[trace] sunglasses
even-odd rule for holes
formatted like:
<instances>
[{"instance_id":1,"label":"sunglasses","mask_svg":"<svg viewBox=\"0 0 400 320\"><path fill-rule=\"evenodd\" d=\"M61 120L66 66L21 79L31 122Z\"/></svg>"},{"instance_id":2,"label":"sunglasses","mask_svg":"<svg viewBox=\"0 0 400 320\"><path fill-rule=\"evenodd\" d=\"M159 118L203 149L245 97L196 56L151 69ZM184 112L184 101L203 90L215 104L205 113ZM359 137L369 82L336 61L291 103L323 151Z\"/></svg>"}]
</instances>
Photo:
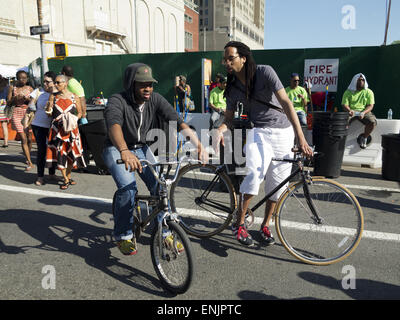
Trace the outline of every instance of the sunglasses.
<instances>
[{"instance_id":1,"label":"sunglasses","mask_svg":"<svg viewBox=\"0 0 400 320\"><path fill-rule=\"evenodd\" d=\"M295 82L300 82L300 80L292 80Z\"/></svg>"},{"instance_id":2,"label":"sunglasses","mask_svg":"<svg viewBox=\"0 0 400 320\"><path fill-rule=\"evenodd\" d=\"M59 84L66 82L64 81L55 81L54 83L58 85Z\"/></svg>"}]
</instances>

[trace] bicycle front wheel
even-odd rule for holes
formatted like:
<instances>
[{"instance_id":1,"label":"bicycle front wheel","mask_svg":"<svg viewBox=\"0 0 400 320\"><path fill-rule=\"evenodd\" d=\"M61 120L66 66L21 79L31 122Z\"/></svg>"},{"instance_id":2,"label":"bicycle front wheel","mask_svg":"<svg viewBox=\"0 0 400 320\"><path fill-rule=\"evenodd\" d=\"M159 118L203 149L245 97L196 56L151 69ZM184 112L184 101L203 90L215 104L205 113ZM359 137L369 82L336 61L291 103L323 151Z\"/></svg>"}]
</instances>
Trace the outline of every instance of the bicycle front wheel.
<instances>
[{"instance_id":1,"label":"bicycle front wheel","mask_svg":"<svg viewBox=\"0 0 400 320\"><path fill-rule=\"evenodd\" d=\"M236 195L232 184L228 176L223 172L216 171L218 167L211 165L194 164L185 166L179 173L176 181L172 184L170 194L170 201L172 210L180 215L182 228L189 234L197 237L204 238L212 236L224 230L229 224L232 218L232 214L236 207Z\"/></svg>"},{"instance_id":2,"label":"bicycle front wheel","mask_svg":"<svg viewBox=\"0 0 400 320\"><path fill-rule=\"evenodd\" d=\"M313 178L311 182L307 181L309 197L305 194L305 189L302 181L292 184L279 200L276 211L276 229L279 239L287 250L295 257L306 263L317 265L326 265L338 262L349 256L358 245L362 235L363 227L363 212L355 196L346 188L334 181L322 178ZM313 209L317 213L318 219L313 213Z\"/></svg>"},{"instance_id":3,"label":"bicycle front wheel","mask_svg":"<svg viewBox=\"0 0 400 320\"><path fill-rule=\"evenodd\" d=\"M163 287L173 293L178 294L186 292L190 286L192 281L194 271L194 266L190 241L181 227L176 223L172 221L167 222L167 226L163 225L161 230L159 230L158 225L155 226L151 237L151 256L154 267Z\"/></svg>"}]
</instances>

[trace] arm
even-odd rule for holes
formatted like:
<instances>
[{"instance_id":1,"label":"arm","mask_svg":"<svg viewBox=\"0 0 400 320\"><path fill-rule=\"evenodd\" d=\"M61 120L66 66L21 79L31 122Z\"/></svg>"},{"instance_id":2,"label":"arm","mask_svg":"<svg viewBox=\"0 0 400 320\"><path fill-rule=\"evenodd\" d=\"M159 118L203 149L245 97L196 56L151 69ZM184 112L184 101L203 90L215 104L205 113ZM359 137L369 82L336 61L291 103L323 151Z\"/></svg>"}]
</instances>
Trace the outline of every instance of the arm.
<instances>
[{"instance_id":1,"label":"arm","mask_svg":"<svg viewBox=\"0 0 400 320\"><path fill-rule=\"evenodd\" d=\"M198 155L198 159L204 163L208 163L208 154L202 144L197 137L197 136L193 131L186 123L182 122L179 126L181 133L185 136L190 138L191 143L192 143L196 146Z\"/></svg>"},{"instance_id":2,"label":"arm","mask_svg":"<svg viewBox=\"0 0 400 320\"><path fill-rule=\"evenodd\" d=\"M125 169L131 172L138 170L142 173L142 167L137 157L129 150L123 135L122 129L119 124L113 124L109 129L109 137L114 146L117 148L120 153L121 157L125 164Z\"/></svg>"},{"instance_id":3,"label":"arm","mask_svg":"<svg viewBox=\"0 0 400 320\"><path fill-rule=\"evenodd\" d=\"M7 96L7 105L11 106L13 103L13 86L9 86Z\"/></svg>"},{"instance_id":4,"label":"arm","mask_svg":"<svg viewBox=\"0 0 400 320\"><path fill-rule=\"evenodd\" d=\"M214 136L213 143L213 148L218 154L219 150L219 146L220 142L224 147L225 145L223 133L227 131L228 129L232 127L233 118L234 114L234 112L235 111L226 109L224 122L219 128L211 130L214 131L213 136Z\"/></svg>"},{"instance_id":5,"label":"arm","mask_svg":"<svg viewBox=\"0 0 400 320\"><path fill-rule=\"evenodd\" d=\"M349 113L349 114L351 118L354 114L354 112L355 111L351 110L350 106L346 104L342 104L342 108Z\"/></svg>"},{"instance_id":6,"label":"arm","mask_svg":"<svg viewBox=\"0 0 400 320\"><path fill-rule=\"evenodd\" d=\"M81 102L80 98L78 98L74 93L74 97L76 102L77 116L79 120L82 116L82 109Z\"/></svg>"},{"instance_id":7,"label":"arm","mask_svg":"<svg viewBox=\"0 0 400 320\"><path fill-rule=\"evenodd\" d=\"M309 146L305 138L296 113L292 103L289 99L284 88L281 89L274 93L292 125L296 136L297 144L301 152L307 157L312 157L312 150Z\"/></svg>"},{"instance_id":8,"label":"arm","mask_svg":"<svg viewBox=\"0 0 400 320\"><path fill-rule=\"evenodd\" d=\"M86 118L87 113L86 108L86 100L84 95L83 97L81 97L79 98L81 106L82 116L82 118Z\"/></svg>"},{"instance_id":9,"label":"arm","mask_svg":"<svg viewBox=\"0 0 400 320\"><path fill-rule=\"evenodd\" d=\"M374 106L374 104L370 104L366 105L364 109L360 114L360 118L363 119L366 113L367 114L369 112L371 112Z\"/></svg>"}]
</instances>

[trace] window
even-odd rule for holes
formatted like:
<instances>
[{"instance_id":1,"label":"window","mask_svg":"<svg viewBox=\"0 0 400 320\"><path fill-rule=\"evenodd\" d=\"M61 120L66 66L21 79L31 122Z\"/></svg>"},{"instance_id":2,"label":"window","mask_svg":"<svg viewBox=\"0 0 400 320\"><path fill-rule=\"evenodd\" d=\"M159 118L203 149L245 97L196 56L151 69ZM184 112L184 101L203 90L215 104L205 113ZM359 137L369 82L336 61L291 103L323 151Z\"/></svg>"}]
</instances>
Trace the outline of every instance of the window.
<instances>
[{"instance_id":1,"label":"window","mask_svg":"<svg viewBox=\"0 0 400 320\"><path fill-rule=\"evenodd\" d=\"M185 31L185 48L188 49L193 49L193 34L189 32Z\"/></svg>"}]
</instances>

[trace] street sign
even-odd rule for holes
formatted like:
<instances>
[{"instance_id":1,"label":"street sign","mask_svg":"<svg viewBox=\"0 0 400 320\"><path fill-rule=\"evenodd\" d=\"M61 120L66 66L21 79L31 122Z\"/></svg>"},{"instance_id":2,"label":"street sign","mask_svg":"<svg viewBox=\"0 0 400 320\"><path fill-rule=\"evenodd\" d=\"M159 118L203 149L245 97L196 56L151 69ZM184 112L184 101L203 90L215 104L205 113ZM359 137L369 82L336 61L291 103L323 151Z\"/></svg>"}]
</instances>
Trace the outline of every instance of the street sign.
<instances>
[{"instance_id":1,"label":"street sign","mask_svg":"<svg viewBox=\"0 0 400 320\"><path fill-rule=\"evenodd\" d=\"M30 34L33 35L47 34L51 32L50 31L49 25L41 25L39 26L31 26L30 29Z\"/></svg>"}]
</instances>

